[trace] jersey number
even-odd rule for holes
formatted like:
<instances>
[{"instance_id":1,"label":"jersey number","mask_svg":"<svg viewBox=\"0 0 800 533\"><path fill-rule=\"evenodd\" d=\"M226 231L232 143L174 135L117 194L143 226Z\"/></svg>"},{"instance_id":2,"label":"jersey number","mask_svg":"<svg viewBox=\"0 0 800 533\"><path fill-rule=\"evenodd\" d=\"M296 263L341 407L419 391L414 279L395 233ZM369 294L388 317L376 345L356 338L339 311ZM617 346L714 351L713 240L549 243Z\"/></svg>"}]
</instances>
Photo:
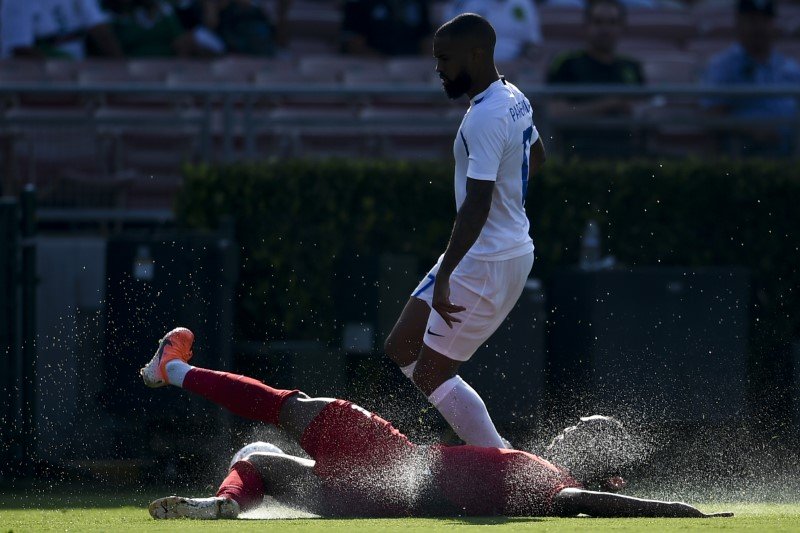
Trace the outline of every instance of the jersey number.
<instances>
[{"instance_id":1,"label":"jersey number","mask_svg":"<svg viewBox=\"0 0 800 533\"><path fill-rule=\"evenodd\" d=\"M522 186L522 205L525 206L526 195L527 193L529 169L529 163L528 156L533 130L533 126L529 126L523 133L523 157L521 170Z\"/></svg>"}]
</instances>

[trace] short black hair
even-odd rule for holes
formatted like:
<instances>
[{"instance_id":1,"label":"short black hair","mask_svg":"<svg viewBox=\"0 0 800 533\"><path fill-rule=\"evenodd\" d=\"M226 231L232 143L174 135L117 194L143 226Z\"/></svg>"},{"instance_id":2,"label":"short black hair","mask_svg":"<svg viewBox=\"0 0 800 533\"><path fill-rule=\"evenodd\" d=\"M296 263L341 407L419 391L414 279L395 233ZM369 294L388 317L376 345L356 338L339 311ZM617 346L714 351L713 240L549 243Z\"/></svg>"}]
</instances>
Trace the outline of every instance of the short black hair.
<instances>
[{"instance_id":1,"label":"short black hair","mask_svg":"<svg viewBox=\"0 0 800 533\"><path fill-rule=\"evenodd\" d=\"M624 23L627 19L627 10L625 5L619 0L588 0L585 5L584 14L584 19L587 23L590 19L593 11L596 6L605 4L615 6L620 14L620 20Z\"/></svg>"},{"instance_id":2,"label":"short black hair","mask_svg":"<svg viewBox=\"0 0 800 533\"><path fill-rule=\"evenodd\" d=\"M737 13L741 15L746 14L762 14L772 18L776 16L775 6L773 0L739 0L737 3Z\"/></svg>"},{"instance_id":3,"label":"short black hair","mask_svg":"<svg viewBox=\"0 0 800 533\"><path fill-rule=\"evenodd\" d=\"M479 47L484 48L493 53L496 42L496 34L494 29L487 19L477 14L473 13L464 13L455 17L441 26L436 32L435 36L447 36L458 39L466 39L471 41L475 45Z\"/></svg>"}]
</instances>

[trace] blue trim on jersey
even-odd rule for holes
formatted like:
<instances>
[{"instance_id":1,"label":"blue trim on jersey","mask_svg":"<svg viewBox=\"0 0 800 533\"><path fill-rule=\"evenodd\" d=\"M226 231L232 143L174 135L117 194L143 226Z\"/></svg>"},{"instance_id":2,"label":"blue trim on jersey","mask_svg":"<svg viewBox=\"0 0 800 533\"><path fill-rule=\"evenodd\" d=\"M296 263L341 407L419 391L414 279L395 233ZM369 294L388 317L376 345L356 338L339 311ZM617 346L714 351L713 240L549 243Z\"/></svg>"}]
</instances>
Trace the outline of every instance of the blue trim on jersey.
<instances>
[{"instance_id":1,"label":"blue trim on jersey","mask_svg":"<svg viewBox=\"0 0 800 533\"><path fill-rule=\"evenodd\" d=\"M466 154L469 158L469 151L467 143L465 138L463 134L463 131L459 131L459 133L460 135L466 151Z\"/></svg>"},{"instance_id":2,"label":"blue trim on jersey","mask_svg":"<svg viewBox=\"0 0 800 533\"><path fill-rule=\"evenodd\" d=\"M429 288L435 281L435 276L431 275L432 274L427 274L427 278L429 278L429 281L418 290L411 295L415 297L416 297L423 292Z\"/></svg>"},{"instance_id":3,"label":"blue trim on jersey","mask_svg":"<svg viewBox=\"0 0 800 533\"><path fill-rule=\"evenodd\" d=\"M484 96L480 98L475 100L475 101L471 104L476 105L482 102L485 98L485 96Z\"/></svg>"}]
</instances>

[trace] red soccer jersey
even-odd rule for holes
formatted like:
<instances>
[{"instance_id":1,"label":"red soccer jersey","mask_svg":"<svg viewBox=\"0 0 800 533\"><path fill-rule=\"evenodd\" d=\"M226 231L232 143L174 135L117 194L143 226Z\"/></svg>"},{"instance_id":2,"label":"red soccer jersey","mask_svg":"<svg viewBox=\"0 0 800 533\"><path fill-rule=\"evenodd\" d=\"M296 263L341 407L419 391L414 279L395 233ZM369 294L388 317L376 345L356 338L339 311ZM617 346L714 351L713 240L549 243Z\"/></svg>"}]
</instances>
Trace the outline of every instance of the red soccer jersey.
<instances>
[{"instance_id":1,"label":"red soccer jersey","mask_svg":"<svg viewBox=\"0 0 800 533\"><path fill-rule=\"evenodd\" d=\"M337 400L330 404L312 421L301 439L301 445L316 462L314 472L325 484L338 507L336 514L379 516L402 516L419 512L427 515L431 510L422 499L436 496L426 491L432 481L440 497L466 515L540 516L550 514L553 496L564 488L581 486L564 471L536 455L521 451L469 446L436 446L426 449L417 446L385 420L349 402Z\"/></svg>"},{"instance_id":2,"label":"red soccer jersey","mask_svg":"<svg viewBox=\"0 0 800 533\"><path fill-rule=\"evenodd\" d=\"M468 515L542 516L552 514L552 498L561 490L568 487L582 487L566 471L533 454L524 451L468 446L437 446L432 449L434 477L444 497Z\"/></svg>"}]
</instances>

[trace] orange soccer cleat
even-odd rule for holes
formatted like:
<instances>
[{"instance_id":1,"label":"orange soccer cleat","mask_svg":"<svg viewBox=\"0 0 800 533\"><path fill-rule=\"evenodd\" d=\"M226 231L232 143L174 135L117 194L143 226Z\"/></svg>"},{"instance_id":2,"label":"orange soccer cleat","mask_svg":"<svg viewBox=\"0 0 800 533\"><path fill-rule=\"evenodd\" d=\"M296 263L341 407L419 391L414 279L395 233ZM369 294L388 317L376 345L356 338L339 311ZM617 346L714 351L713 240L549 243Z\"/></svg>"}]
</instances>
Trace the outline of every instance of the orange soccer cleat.
<instances>
[{"instance_id":1,"label":"orange soccer cleat","mask_svg":"<svg viewBox=\"0 0 800 533\"><path fill-rule=\"evenodd\" d=\"M147 386L152 387L160 387L167 384L167 376L165 368L166 363L173 360L181 360L185 362L189 361L193 355L192 350L194 339L194 334L189 329L182 327L177 327L169 332L160 340L159 347L155 354L148 364L143 367L140 371L140 375Z\"/></svg>"}]
</instances>

